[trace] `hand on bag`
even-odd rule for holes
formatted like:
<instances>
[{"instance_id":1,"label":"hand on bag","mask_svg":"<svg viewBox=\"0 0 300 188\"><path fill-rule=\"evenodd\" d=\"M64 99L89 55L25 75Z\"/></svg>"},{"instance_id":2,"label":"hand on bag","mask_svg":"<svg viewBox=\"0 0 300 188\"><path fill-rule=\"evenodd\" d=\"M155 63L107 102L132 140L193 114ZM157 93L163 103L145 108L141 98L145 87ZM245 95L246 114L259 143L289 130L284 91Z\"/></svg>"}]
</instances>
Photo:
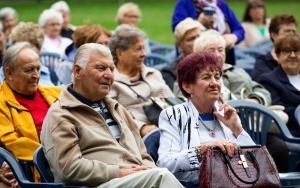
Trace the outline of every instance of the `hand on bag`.
<instances>
[{"instance_id":1,"label":"hand on bag","mask_svg":"<svg viewBox=\"0 0 300 188\"><path fill-rule=\"evenodd\" d=\"M231 157L237 153L238 149L237 144L234 142L233 142L226 140L218 140L220 141L215 141L204 144L201 145L201 150L202 154L208 149L213 147L217 147L220 148L223 153L227 154Z\"/></svg>"},{"instance_id":2,"label":"hand on bag","mask_svg":"<svg viewBox=\"0 0 300 188\"><path fill-rule=\"evenodd\" d=\"M12 172L9 166L6 162L4 162L1 167L0 172L0 182L2 182L6 185L13 188L17 188L19 187L18 183L14 177Z\"/></svg>"},{"instance_id":3,"label":"hand on bag","mask_svg":"<svg viewBox=\"0 0 300 188\"><path fill-rule=\"evenodd\" d=\"M120 168L119 171L119 178L135 173L149 169L147 166L138 166L134 165L134 166L127 168Z\"/></svg>"},{"instance_id":4,"label":"hand on bag","mask_svg":"<svg viewBox=\"0 0 300 188\"><path fill-rule=\"evenodd\" d=\"M143 138L145 135L153 130L158 128L156 125L152 124L148 125L146 124L141 128L140 133Z\"/></svg>"},{"instance_id":5,"label":"hand on bag","mask_svg":"<svg viewBox=\"0 0 300 188\"><path fill-rule=\"evenodd\" d=\"M224 110L224 116L223 116L216 111L212 113L214 113L214 114L217 118L218 119L232 131L236 138L237 137L238 137L240 133L241 133L243 129L242 130L242 125L240 124L238 120L238 116L235 109L228 105L220 95L219 101L220 100L222 104L218 110L220 110L218 111Z\"/></svg>"}]
</instances>

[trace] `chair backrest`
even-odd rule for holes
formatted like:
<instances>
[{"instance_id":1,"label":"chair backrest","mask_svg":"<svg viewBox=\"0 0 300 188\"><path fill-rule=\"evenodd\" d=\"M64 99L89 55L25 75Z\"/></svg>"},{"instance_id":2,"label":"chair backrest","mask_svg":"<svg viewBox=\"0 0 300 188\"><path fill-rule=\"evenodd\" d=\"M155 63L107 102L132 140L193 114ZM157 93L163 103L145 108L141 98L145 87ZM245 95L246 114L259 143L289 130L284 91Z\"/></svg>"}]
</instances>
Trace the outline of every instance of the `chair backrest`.
<instances>
[{"instance_id":1,"label":"chair backrest","mask_svg":"<svg viewBox=\"0 0 300 188\"><path fill-rule=\"evenodd\" d=\"M3 148L0 148L0 164L2 167L3 162L6 161L10 167L14 175L20 186L20 187L25 188L45 188L43 187L52 188L63 188L63 184L57 183L40 183L30 182L25 175L18 161L17 160L10 152Z\"/></svg>"},{"instance_id":2,"label":"chair backrest","mask_svg":"<svg viewBox=\"0 0 300 188\"><path fill-rule=\"evenodd\" d=\"M152 67L159 70L168 63L170 62L170 60L162 55L158 54L148 54L145 59L144 62L145 65L149 67Z\"/></svg>"},{"instance_id":3,"label":"chair backrest","mask_svg":"<svg viewBox=\"0 0 300 188\"><path fill-rule=\"evenodd\" d=\"M289 142L300 143L300 138L293 137L287 127L277 114L268 108L260 104L244 100L234 100L226 102L231 106L237 109L237 112L241 120L242 125L246 132L248 132L251 137L257 144L266 145L267 136L270 126L272 122L277 126L280 135L282 139Z\"/></svg>"},{"instance_id":4,"label":"chair backrest","mask_svg":"<svg viewBox=\"0 0 300 188\"><path fill-rule=\"evenodd\" d=\"M42 146L39 146L35 151L34 153L33 160L34 165L40 174L42 182L45 182L50 183L54 182L54 178L49 166L48 162L44 154Z\"/></svg>"},{"instance_id":5,"label":"chair backrest","mask_svg":"<svg viewBox=\"0 0 300 188\"><path fill-rule=\"evenodd\" d=\"M151 156L155 163L157 162L158 158L158 152L160 136L160 132L159 129L155 129L148 133L143 137L143 140L147 150L147 153Z\"/></svg>"},{"instance_id":6,"label":"chair backrest","mask_svg":"<svg viewBox=\"0 0 300 188\"><path fill-rule=\"evenodd\" d=\"M166 45L160 44L162 45L156 45L152 47L151 48L151 53L159 54L161 55L165 55L171 52L176 50L174 45Z\"/></svg>"}]
</instances>

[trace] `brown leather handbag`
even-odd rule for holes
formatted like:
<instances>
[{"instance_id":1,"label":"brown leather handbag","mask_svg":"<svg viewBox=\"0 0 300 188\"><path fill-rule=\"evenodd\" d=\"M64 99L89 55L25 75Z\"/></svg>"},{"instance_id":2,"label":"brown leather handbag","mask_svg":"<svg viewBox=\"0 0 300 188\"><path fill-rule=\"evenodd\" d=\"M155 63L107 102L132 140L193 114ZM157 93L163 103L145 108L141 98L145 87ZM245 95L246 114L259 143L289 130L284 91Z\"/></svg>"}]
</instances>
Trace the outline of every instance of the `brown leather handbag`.
<instances>
[{"instance_id":1,"label":"brown leather handbag","mask_svg":"<svg viewBox=\"0 0 300 188\"><path fill-rule=\"evenodd\" d=\"M252 187L273 187L271 188L281 187L278 171L276 166L273 160L265 146L255 145L257 146L246 146L238 148L238 154L237 154L231 158L227 154L223 154L219 148L213 148L206 151L203 156L201 169L199 177L199 183L201 188L215 188Z\"/></svg>"}]
</instances>

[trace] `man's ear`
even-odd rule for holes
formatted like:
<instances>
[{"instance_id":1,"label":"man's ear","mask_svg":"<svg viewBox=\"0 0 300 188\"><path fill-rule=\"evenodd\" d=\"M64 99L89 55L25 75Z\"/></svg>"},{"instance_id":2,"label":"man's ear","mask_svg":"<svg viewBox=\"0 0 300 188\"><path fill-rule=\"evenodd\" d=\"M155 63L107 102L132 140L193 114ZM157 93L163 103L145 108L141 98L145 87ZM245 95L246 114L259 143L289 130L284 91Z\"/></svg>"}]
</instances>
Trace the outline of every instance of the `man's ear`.
<instances>
[{"instance_id":1,"label":"man's ear","mask_svg":"<svg viewBox=\"0 0 300 188\"><path fill-rule=\"evenodd\" d=\"M78 78L76 79L80 78L81 74L80 71L81 73L82 69L78 64L74 64L73 67L73 72L74 78Z\"/></svg>"},{"instance_id":2,"label":"man's ear","mask_svg":"<svg viewBox=\"0 0 300 188\"><path fill-rule=\"evenodd\" d=\"M182 50L183 52L182 46L182 42L178 42L176 43L178 50L179 54L182 55Z\"/></svg>"},{"instance_id":3,"label":"man's ear","mask_svg":"<svg viewBox=\"0 0 300 188\"><path fill-rule=\"evenodd\" d=\"M9 67L6 67L5 70L5 78L8 80L12 80L13 78L13 74L12 76L13 72L13 68Z\"/></svg>"}]
</instances>

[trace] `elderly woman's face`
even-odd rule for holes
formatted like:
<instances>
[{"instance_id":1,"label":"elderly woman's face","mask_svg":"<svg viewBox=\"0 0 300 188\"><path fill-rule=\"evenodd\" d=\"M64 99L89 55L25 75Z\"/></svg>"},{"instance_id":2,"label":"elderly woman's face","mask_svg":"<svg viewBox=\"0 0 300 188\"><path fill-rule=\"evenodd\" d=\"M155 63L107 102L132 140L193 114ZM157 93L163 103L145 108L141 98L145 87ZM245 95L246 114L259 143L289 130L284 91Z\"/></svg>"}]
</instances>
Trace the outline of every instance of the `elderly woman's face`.
<instances>
[{"instance_id":1,"label":"elderly woman's face","mask_svg":"<svg viewBox=\"0 0 300 188\"><path fill-rule=\"evenodd\" d=\"M4 23L6 29L8 33L11 33L12 29L16 26L17 22L17 21L14 16L13 14L10 14L6 16Z\"/></svg>"},{"instance_id":2,"label":"elderly woman's face","mask_svg":"<svg viewBox=\"0 0 300 188\"><path fill-rule=\"evenodd\" d=\"M132 10L131 10L125 13L122 19L120 19L121 24L126 24L134 26L137 26L140 20L140 14L138 10L134 9Z\"/></svg>"},{"instance_id":3,"label":"elderly woman's face","mask_svg":"<svg viewBox=\"0 0 300 188\"><path fill-rule=\"evenodd\" d=\"M108 47L108 41L109 37L103 33L97 38L97 39L95 43L101 44Z\"/></svg>"},{"instance_id":4,"label":"elderly woman's face","mask_svg":"<svg viewBox=\"0 0 300 188\"><path fill-rule=\"evenodd\" d=\"M223 46L219 43L214 43L212 44L211 44L205 47L207 48L204 48L204 51L211 52L217 56L219 62L223 65L225 63L226 57L225 50L224 46Z\"/></svg>"},{"instance_id":5,"label":"elderly woman's face","mask_svg":"<svg viewBox=\"0 0 300 188\"><path fill-rule=\"evenodd\" d=\"M213 71L206 69L207 70L202 70L197 74L195 83L193 84L189 84L183 87L188 93L192 94L191 98L193 98L196 100L200 100L206 102L211 102L213 103L218 100L220 96L221 86L221 76L219 72L215 70Z\"/></svg>"},{"instance_id":6,"label":"elderly woman's face","mask_svg":"<svg viewBox=\"0 0 300 188\"><path fill-rule=\"evenodd\" d=\"M297 48L286 45L284 45L278 57L278 61L281 65L286 74L291 75L298 75L300 72L300 44Z\"/></svg>"},{"instance_id":7,"label":"elderly woman's face","mask_svg":"<svg viewBox=\"0 0 300 188\"><path fill-rule=\"evenodd\" d=\"M144 63L144 60L146 56L144 43L144 39L143 38L139 38L135 43L131 44L129 48L126 50L121 52L118 57L119 61L118 64L123 64L121 65L129 68L127 69L132 69L139 70L141 69Z\"/></svg>"},{"instance_id":8,"label":"elderly woman's face","mask_svg":"<svg viewBox=\"0 0 300 188\"><path fill-rule=\"evenodd\" d=\"M9 85L12 89L19 93L26 95L30 95L36 92L40 76L40 64L39 57L37 53L31 49L27 48L20 50L17 60L15 68L6 68L6 78Z\"/></svg>"},{"instance_id":9,"label":"elderly woman's face","mask_svg":"<svg viewBox=\"0 0 300 188\"><path fill-rule=\"evenodd\" d=\"M59 36L62 28L62 26L57 18L52 18L47 21L45 26L44 29L46 35L52 38L55 37Z\"/></svg>"}]
</instances>

